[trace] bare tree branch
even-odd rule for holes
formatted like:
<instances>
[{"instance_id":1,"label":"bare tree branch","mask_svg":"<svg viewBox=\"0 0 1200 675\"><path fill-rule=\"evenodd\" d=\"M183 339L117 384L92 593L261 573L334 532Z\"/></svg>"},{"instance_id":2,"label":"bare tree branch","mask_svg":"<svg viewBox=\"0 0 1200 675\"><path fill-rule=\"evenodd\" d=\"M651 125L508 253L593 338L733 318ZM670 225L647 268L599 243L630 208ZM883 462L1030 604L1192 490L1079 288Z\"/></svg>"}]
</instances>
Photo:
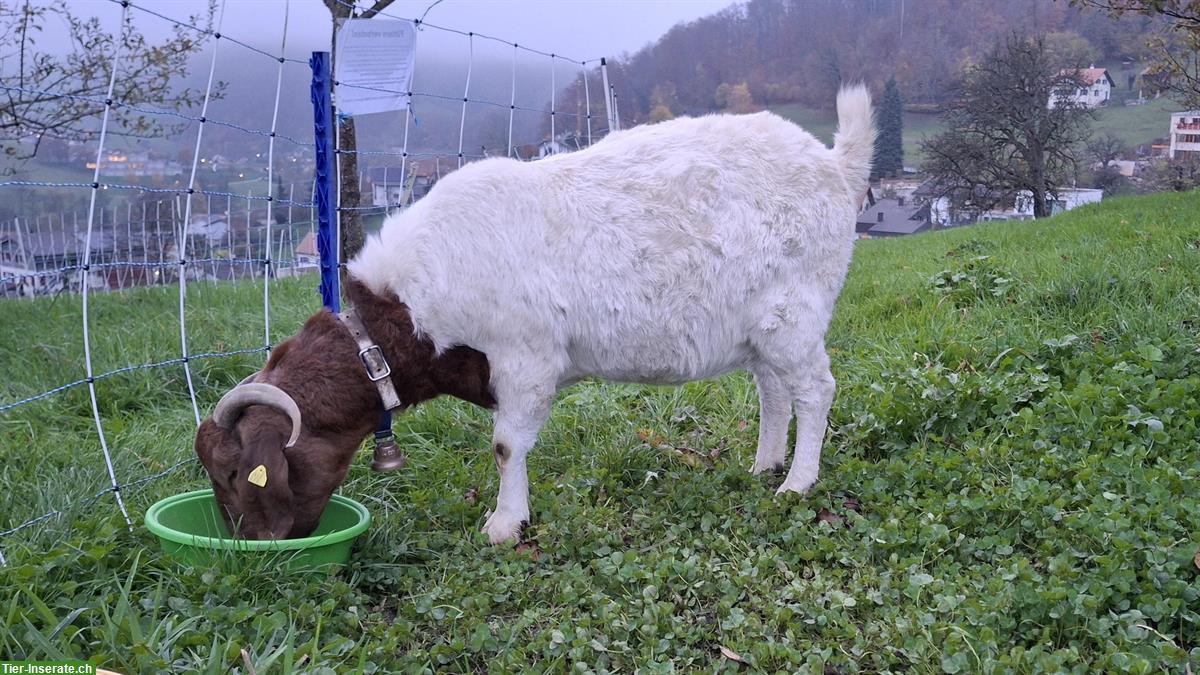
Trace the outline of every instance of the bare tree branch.
<instances>
[{"instance_id":1,"label":"bare tree branch","mask_svg":"<svg viewBox=\"0 0 1200 675\"><path fill-rule=\"evenodd\" d=\"M1200 0L1070 0L1074 5L1093 8L1106 12L1115 18L1128 13L1150 16L1159 15L1171 20L1174 34L1153 38L1147 45L1158 53L1157 61L1151 66L1151 73L1166 76L1166 90L1183 105L1189 107L1200 107Z\"/></svg>"},{"instance_id":2,"label":"bare tree branch","mask_svg":"<svg viewBox=\"0 0 1200 675\"><path fill-rule=\"evenodd\" d=\"M394 0L377 0L372 7L361 14L359 18L368 19L372 18L383 11L392 4Z\"/></svg>"},{"instance_id":3,"label":"bare tree branch","mask_svg":"<svg viewBox=\"0 0 1200 675\"><path fill-rule=\"evenodd\" d=\"M176 89L180 74L186 72L189 58L201 45L185 26L175 25L173 36L159 43L152 43L128 21L113 33L104 29L97 18L84 18L74 13L68 3L37 7L26 1L19 10L0 0L0 34L16 38L17 71L0 100L0 143L6 156L20 160L34 157L45 139L88 140L96 133L116 50L121 50L110 118L110 133L117 136L148 138L173 132L179 125L162 121L132 108L149 104L176 112L190 109L200 101L203 92ZM67 52L59 54L39 50L36 40L50 18L62 22L67 32ZM210 26L216 8L210 0L207 14L190 16L186 23ZM211 97L221 98L220 86Z\"/></svg>"},{"instance_id":4,"label":"bare tree branch","mask_svg":"<svg viewBox=\"0 0 1200 675\"><path fill-rule=\"evenodd\" d=\"M1014 35L992 49L979 64L966 70L958 89L960 103L943 116L947 131L925 142L922 147L928 159L925 166L944 195L958 208L978 213L1015 198L1022 191L1032 192L1035 217L1051 215L1047 196L1055 197L1057 189L1075 170L1075 147L1084 139L1092 114L1064 93L1083 87L1079 68L1063 68L1051 62L1043 40Z\"/></svg>"}]
</instances>

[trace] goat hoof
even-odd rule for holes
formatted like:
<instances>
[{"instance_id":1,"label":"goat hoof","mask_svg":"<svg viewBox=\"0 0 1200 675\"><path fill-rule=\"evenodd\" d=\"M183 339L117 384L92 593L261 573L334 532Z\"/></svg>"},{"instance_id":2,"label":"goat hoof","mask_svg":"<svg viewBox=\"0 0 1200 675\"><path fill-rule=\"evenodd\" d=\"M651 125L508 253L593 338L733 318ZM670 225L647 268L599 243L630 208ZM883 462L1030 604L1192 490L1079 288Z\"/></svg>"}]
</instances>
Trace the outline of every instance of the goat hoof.
<instances>
[{"instance_id":1,"label":"goat hoof","mask_svg":"<svg viewBox=\"0 0 1200 675\"><path fill-rule=\"evenodd\" d=\"M490 516L481 531L488 535L489 543L493 545L505 543L515 543L519 541L524 527L527 522L527 516L513 515L498 511Z\"/></svg>"},{"instance_id":2,"label":"goat hoof","mask_svg":"<svg viewBox=\"0 0 1200 675\"><path fill-rule=\"evenodd\" d=\"M793 492L803 496L807 495L810 490L815 483L815 480L801 481L785 480L776 491L776 495L781 495L788 492Z\"/></svg>"},{"instance_id":3,"label":"goat hoof","mask_svg":"<svg viewBox=\"0 0 1200 675\"><path fill-rule=\"evenodd\" d=\"M765 473L770 473L777 474L783 472L785 467L783 462L781 461L777 463L769 462L760 464L757 460L751 468L752 475L759 475Z\"/></svg>"}]
</instances>

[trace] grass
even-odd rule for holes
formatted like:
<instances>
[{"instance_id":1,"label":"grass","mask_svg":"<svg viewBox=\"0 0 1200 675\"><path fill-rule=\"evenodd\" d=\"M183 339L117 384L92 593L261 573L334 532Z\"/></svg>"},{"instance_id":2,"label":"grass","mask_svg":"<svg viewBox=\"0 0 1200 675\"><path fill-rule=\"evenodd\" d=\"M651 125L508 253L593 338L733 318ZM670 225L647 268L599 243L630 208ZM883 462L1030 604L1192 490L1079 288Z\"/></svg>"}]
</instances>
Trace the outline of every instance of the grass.
<instances>
[{"instance_id":1,"label":"grass","mask_svg":"<svg viewBox=\"0 0 1200 675\"><path fill-rule=\"evenodd\" d=\"M827 144L832 144L833 136L837 126L837 118L834 110L811 108L798 104L784 104L770 107L770 110L799 125ZM904 112L902 117L903 121L903 141L905 161L906 165L919 165L921 156L920 143L927 136L936 135L942 127L939 117L935 114Z\"/></svg>"},{"instance_id":2,"label":"grass","mask_svg":"<svg viewBox=\"0 0 1200 675\"><path fill-rule=\"evenodd\" d=\"M1200 353L1200 192L1113 200L1036 223L998 223L860 243L828 339L838 386L819 484L808 497L773 495L781 477L751 477L757 409L752 383L741 374L674 389L584 382L563 393L530 461L533 521L523 547L488 547L478 532L497 489L487 414L455 401L437 401L396 419L397 437L411 458L406 471L376 476L362 452L341 492L367 504L375 520L344 572L325 580L275 569L191 568L163 555L141 525L126 530L110 497L1 541L10 564L0 570L0 659L87 657L124 672L256 672L703 671L745 669L766 672L1183 672L1200 668ZM103 472L86 393L81 388L8 412L0 422L1 527L104 485ZM193 421L178 366L110 377L100 382L101 411L121 476L131 479L187 456ZM77 299L6 303L0 329L1 401L79 377ZM177 349L170 289L97 297L92 328L101 367L169 358ZM259 286L197 286L188 303L195 350L256 345L261 339ZM204 409L261 360L252 355L197 363L196 378ZM317 302L310 278L282 282L275 293L275 339L293 330ZM207 484L202 472L190 464L171 477L125 491L135 519L156 499Z\"/></svg>"},{"instance_id":3,"label":"grass","mask_svg":"<svg viewBox=\"0 0 1200 675\"><path fill-rule=\"evenodd\" d=\"M1164 97L1149 101L1146 105L1136 106L1127 106L1114 104L1100 110L1096 121L1092 127L1094 136L1109 133L1118 137L1129 147L1150 143L1157 139L1167 138L1171 114L1181 109L1178 103Z\"/></svg>"},{"instance_id":4,"label":"grass","mask_svg":"<svg viewBox=\"0 0 1200 675\"><path fill-rule=\"evenodd\" d=\"M1098 109L1096 121L1092 125L1093 136L1109 133L1116 135L1129 147L1150 143L1155 140L1166 137L1171 113L1179 109L1179 105L1166 98L1161 98L1140 106L1125 106L1115 102L1110 106ZM920 146L923 139L940 133L944 127L936 114L905 112L903 116L903 141L905 164L920 166L922 158ZM836 115L833 110L810 108L797 104L786 104L770 107L772 111L798 124L827 144L831 144L837 123Z\"/></svg>"}]
</instances>

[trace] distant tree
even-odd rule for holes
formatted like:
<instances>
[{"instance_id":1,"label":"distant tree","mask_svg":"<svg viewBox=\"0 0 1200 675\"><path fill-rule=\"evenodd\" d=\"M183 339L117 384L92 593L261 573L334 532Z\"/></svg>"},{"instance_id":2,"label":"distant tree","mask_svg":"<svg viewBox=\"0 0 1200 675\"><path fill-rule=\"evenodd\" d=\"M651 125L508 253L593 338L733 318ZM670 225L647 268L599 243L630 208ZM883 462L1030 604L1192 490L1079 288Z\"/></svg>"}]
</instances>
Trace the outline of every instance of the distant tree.
<instances>
[{"instance_id":1,"label":"distant tree","mask_svg":"<svg viewBox=\"0 0 1200 675\"><path fill-rule=\"evenodd\" d=\"M1052 62L1062 67L1082 67L1096 62L1102 54L1086 38L1073 31L1056 31L1045 34L1046 48Z\"/></svg>"},{"instance_id":2,"label":"distant tree","mask_svg":"<svg viewBox=\"0 0 1200 675\"><path fill-rule=\"evenodd\" d=\"M899 89L893 76L887 82L877 115L878 134L876 139L873 166L873 171L876 176L884 176L895 175L903 170L903 137L902 102Z\"/></svg>"},{"instance_id":3,"label":"distant tree","mask_svg":"<svg viewBox=\"0 0 1200 675\"><path fill-rule=\"evenodd\" d=\"M1128 191L1128 181L1112 163L1122 157L1127 152L1127 146L1121 138L1111 132L1094 137L1085 144L1086 157L1091 160L1091 183L1093 187L1104 190L1107 195Z\"/></svg>"},{"instance_id":4,"label":"distant tree","mask_svg":"<svg viewBox=\"0 0 1200 675\"><path fill-rule=\"evenodd\" d=\"M341 260L345 261L354 257L362 247L365 241L361 220L361 213L357 208L361 199L358 179L358 164L355 120L347 116L339 120L340 151L338 155L340 175L347 178L341 181L339 189L339 204L346 209L341 212L340 224ZM347 18L370 19L386 9L395 0L377 0L370 8L360 11L355 3L344 0L322 0L332 16L332 47L331 72L335 72L337 43L337 32ZM337 118L336 104L333 117Z\"/></svg>"},{"instance_id":5,"label":"distant tree","mask_svg":"<svg viewBox=\"0 0 1200 675\"><path fill-rule=\"evenodd\" d=\"M648 115L648 122L655 123L675 118L672 108L678 105L674 85L670 83L655 85L651 93L651 108Z\"/></svg>"},{"instance_id":6,"label":"distant tree","mask_svg":"<svg viewBox=\"0 0 1200 675\"><path fill-rule=\"evenodd\" d=\"M940 192L961 207L966 205L979 212L1013 199L1022 189L1032 193L1035 218L1050 216L1049 195L1056 196L1056 187L1074 174L1076 148L1086 136L1093 113L1065 97L1052 107L1047 104L1056 92L1073 91L1082 85L1075 71L1064 71L1051 61L1043 39L1013 35L995 46L979 63L966 69L959 87L959 103L942 116L946 131L921 144L926 158L924 167L940 187Z\"/></svg>"},{"instance_id":7,"label":"distant tree","mask_svg":"<svg viewBox=\"0 0 1200 675\"><path fill-rule=\"evenodd\" d=\"M4 66L5 90L0 93L0 143L8 157L22 161L36 156L47 140L86 141L96 138L99 126L93 123L103 108L116 51L121 50L112 100L121 102L110 110L108 135L125 137L148 138L165 135L183 126L163 123L163 117L146 115L130 107L148 104L176 112L190 109L201 100L204 92L178 87L178 83L188 69L190 57L200 48L201 42L190 29L174 24L172 37L156 43L148 39L128 20L113 33L105 29L96 18L78 15L69 3L36 4L0 0L0 61ZM49 24L65 27L65 45L53 50L43 49L39 42ZM206 14L188 17L189 23L210 27L215 5L211 0ZM219 99L222 90L218 84L212 96Z\"/></svg>"},{"instance_id":8,"label":"distant tree","mask_svg":"<svg viewBox=\"0 0 1200 675\"><path fill-rule=\"evenodd\" d=\"M1127 147L1123 139L1111 132L1107 132L1089 140L1085 145L1087 156L1102 168L1107 168L1112 162L1121 158L1127 152Z\"/></svg>"},{"instance_id":9,"label":"distant tree","mask_svg":"<svg viewBox=\"0 0 1200 675\"><path fill-rule=\"evenodd\" d=\"M1115 166L1106 166L1092 171L1090 183L1091 187L1103 190L1106 197L1128 192L1132 189L1128 180Z\"/></svg>"},{"instance_id":10,"label":"distant tree","mask_svg":"<svg viewBox=\"0 0 1200 675\"><path fill-rule=\"evenodd\" d=\"M1172 35L1150 38L1149 45L1157 55L1155 62L1150 66L1150 74L1162 76L1171 95L1188 108L1200 107L1200 0L1071 0L1072 4L1100 9L1115 17L1131 14L1165 17L1171 21Z\"/></svg>"},{"instance_id":11,"label":"distant tree","mask_svg":"<svg viewBox=\"0 0 1200 675\"><path fill-rule=\"evenodd\" d=\"M1200 187L1200 161L1188 157L1161 161L1153 163L1139 175L1139 186L1142 192L1187 191Z\"/></svg>"},{"instance_id":12,"label":"distant tree","mask_svg":"<svg viewBox=\"0 0 1200 675\"><path fill-rule=\"evenodd\" d=\"M651 109L648 115L648 121L651 123L655 123L672 119L675 117L669 108L660 104Z\"/></svg>"},{"instance_id":13,"label":"distant tree","mask_svg":"<svg viewBox=\"0 0 1200 675\"><path fill-rule=\"evenodd\" d=\"M738 113L749 113L755 110L754 102L747 83L743 82L735 85L731 85L727 83L722 84L717 88L714 99L717 105L727 112Z\"/></svg>"},{"instance_id":14,"label":"distant tree","mask_svg":"<svg viewBox=\"0 0 1200 675\"><path fill-rule=\"evenodd\" d=\"M726 83L722 83L716 88L714 95L714 102L717 107L723 109L727 106L729 95L732 85Z\"/></svg>"}]
</instances>

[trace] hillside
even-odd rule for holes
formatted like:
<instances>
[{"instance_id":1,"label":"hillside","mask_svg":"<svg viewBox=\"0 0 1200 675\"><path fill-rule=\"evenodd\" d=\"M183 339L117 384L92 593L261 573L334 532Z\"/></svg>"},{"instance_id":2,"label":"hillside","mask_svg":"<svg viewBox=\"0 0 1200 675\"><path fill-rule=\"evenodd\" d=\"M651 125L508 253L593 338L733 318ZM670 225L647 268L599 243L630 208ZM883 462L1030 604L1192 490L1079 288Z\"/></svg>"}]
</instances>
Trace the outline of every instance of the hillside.
<instances>
[{"instance_id":1,"label":"hillside","mask_svg":"<svg viewBox=\"0 0 1200 675\"><path fill-rule=\"evenodd\" d=\"M261 672L271 665L375 671L454 670L624 671L736 668L720 647L766 672L1183 672L1200 666L1200 346L1200 192L1112 200L1041 222L997 223L859 243L828 341L838 384L820 481L809 496L774 497L780 477L751 477L758 411L749 377L740 374L672 389L583 382L563 393L530 461L533 522L521 549L489 548L478 531L497 488L488 415L456 401L438 401L397 418L397 440L410 455L407 470L382 476L369 472L369 451L360 455L341 491L369 505L375 521L349 570L331 580L261 569L185 569L163 556L141 525L126 531L109 496L66 517L0 541L10 563L0 573L0 659L93 656L123 672L242 669L241 649ZM104 486L104 474L84 389L4 413L0 468L9 490L0 495L0 529ZM136 478L188 456L193 425L178 366L107 378L99 386L104 419L121 477ZM63 298L5 304L0 331L0 401L5 402L80 377L78 300ZM169 358L177 352L172 288L95 298L92 327L99 369ZM194 349L254 347L261 338L261 286L197 286L189 300ZM311 277L273 287L275 340L293 330L317 302ZM197 380L205 407L258 364L258 354L199 365ZM160 497L207 484L191 464L173 476L125 491L136 519Z\"/></svg>"},{"instance_id":2,"label":"hillside","mask_svg":"<svg viewBox=\"0 0 1200 675\"><path fill-rule=\"evenodd\" d=\"M1096 118L1091 127L1093 138L1110 133L1118 137L1129 149L1166 137L1171 113L1180 109L1178 104L1164 97L1140 106L1127 106L1116 104L1096 110ZM827 144L831 144L837 123L836 114L833 110L809 107L798 104L781 104L768 109L798 124ZM936 114L905 112L903 116L903 140L906 165L920 166L921 156L920 144L923 138L941 133L944 126Z\"/></svg>"},{"instance_id":3,"label":"hillside","mask_svg":"<svg viewBox=\"0 0 1200 675\"><path fill-rule=\"evenodd\" d=\"M610 73L620 99L622 119L643 122L653 107L664 104L676 115L720 108L719 87L745 83L755 105L770 106L788 103L830 109L840 83L863 81L878 91L894 75L906 102L937 105L950 99L963 66L983 57L996 41L1011 33L1045 36L1048 47L1064 67L1092 63L1120 63L1149 56L1145 41L1163 28L1161 19L1131 13L1115 21L1103 12L1083 10L1074 3L1051 0L842 0L835 2L785 2L781 0L750 0L697 20L675 26L654 44L610 62ZM1119 89L1128 87L1123 74L1114 74Z\"/></svg>"}]
</instances>

